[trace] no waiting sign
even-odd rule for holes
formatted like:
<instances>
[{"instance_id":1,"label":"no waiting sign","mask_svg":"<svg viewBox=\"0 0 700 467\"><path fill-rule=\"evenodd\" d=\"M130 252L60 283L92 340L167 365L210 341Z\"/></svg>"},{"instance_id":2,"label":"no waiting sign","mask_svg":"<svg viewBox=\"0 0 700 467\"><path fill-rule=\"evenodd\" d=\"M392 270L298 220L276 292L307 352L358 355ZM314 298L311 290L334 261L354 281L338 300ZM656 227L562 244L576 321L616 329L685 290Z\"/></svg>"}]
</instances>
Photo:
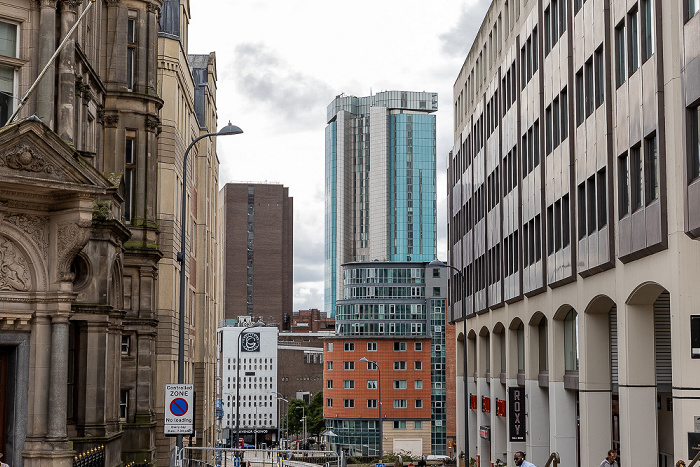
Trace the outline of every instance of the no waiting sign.
<instances>
[{"instance_id":1,"label":"no waiting sign","mask_svg":"<svg viewBox=\"0 0 700 467\"><path fill-rule=\"evenodd\" d=\"M194 433L194 390L192 384L165 384L165 415L164 434L169 435L190 435Z\"/></svg>"}]
</instances>

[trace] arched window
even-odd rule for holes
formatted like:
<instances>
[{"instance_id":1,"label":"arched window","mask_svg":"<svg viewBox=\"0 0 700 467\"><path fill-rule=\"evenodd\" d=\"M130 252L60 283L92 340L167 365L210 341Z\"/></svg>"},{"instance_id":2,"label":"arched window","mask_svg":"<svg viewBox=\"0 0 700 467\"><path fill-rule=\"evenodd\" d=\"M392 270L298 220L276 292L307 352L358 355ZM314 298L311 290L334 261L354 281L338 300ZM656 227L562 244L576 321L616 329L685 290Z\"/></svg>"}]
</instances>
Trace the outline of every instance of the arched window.
<instances>
[{"instance_id":1,"label":"arched window","mask_svg":"<svg viewBox=\"0 0 700 467\"><path fill-rule=\"evenodd\" d=\"M579 353L578 348L579 344L578 335L578 313L573 309L571 309L566 316L564 320L564 342L565 364L565 371L579 371Z\"/></svg>"}]
</instances>

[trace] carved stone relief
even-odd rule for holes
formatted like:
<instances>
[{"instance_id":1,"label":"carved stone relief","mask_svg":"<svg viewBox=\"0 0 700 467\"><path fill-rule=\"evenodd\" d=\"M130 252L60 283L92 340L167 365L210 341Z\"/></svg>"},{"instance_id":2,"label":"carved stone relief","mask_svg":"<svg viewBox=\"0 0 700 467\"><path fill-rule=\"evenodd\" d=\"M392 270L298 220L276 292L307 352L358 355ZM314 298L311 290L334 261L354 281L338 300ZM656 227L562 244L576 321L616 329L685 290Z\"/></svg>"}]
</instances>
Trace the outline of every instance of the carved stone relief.
<instances>
[{"instance_id":1,"label":"carved stone relief","mask_svg":"<svg viewBox=\"0 0 700 467\"><path fill-rule=\"evenodd\" d=\"M91 222L88 221L80 224L72 223L62 224L58 226L57 238L58 270L57 269L59 280L72 281L74 277L70 270L70 266L73 258L86 244L89 238Z\"/></svg>"},{"instance_id":2,"label":"carved stone relief","mask_svg":"<svg viewBox=\"0 0 700 467\"><path fill-rule=\"evenodd\" d=\"M47 257L49 244L48 235L48 226L49 218L30 215L19 213L21 214L7 214L4 218L5 221L14 225L27 234L34 242L42 253L45 259Z\"/></svg>"},{"instance_id":3,"label":"carved stone relief","mask_svg":"<svg viewBox=\"0 0 700 467\"><path fill-rule=\"evenodd\" d=\"M33 149L26 145L20 144L12 147L0 153L0 167L6 167L13 170L26 171L38 173L55 174L60 173L59 169L39 155L35 153Z\"/></svg>"},{"instance_id":4,"label":"carved stone relief","mask_svg":"<svg viewBox=\"0 0 700 467\"><path fill-rule=\"evenodd\" d=\"M30 290L31 286L31 277L28 262L12 241L0 235L0 290L11 291L20 291L25 292Z\"/></svg>"}]
</instances>

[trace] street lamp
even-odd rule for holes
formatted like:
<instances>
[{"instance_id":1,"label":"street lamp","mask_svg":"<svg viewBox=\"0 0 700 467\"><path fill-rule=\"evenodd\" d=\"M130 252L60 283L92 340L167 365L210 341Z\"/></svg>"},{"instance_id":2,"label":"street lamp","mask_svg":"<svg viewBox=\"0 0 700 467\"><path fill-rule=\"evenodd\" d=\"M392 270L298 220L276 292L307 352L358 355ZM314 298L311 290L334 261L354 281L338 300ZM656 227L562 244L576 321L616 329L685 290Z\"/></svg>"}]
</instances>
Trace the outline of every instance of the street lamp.
<instances>
[{"instance_id":1,"label":"street lamp","mask_svg":"<svg viewBox=\"0 0 700 467\"><path fill-rule=\"evenodd\" d=\"M379 448L380 458L383 457L383 430L382 409L381 386L381 371L379 366L377 362L369 360L365 357L361 357L360 361L368 363L372 363L378 372L378 381L377 381L379 413Z\"/></svg>"},{"instance_id":2,"label":"street lamp","mask_svg":"<svg viewBox=\"0 0 700 467\"><path fill-rule=\"evenodd\" d=\"M240 430L240 365L241 367L240 357L241 337L246 333L253 328L262 327L266 325L262 322L256 322L251 324L249 327L242 329L238 336L237 343L237 350L236 369L237 373L236 378L236 434L235 442L238 443Z\"/></svg>"},{"instance_id":3,"label":"street lamp","mask_svg":"<svg viewBox=\"0 0 700 467\"><path fill-rule=\"evenodd\" d=\"M465 296L460 297L462 302L463 331L464 337L463 354L464 402L464 423L465 431L464 440L465 466L469 463L469 454L470 456L469 445L469 401L467 351L467 330L466 307L466 294ZM449 268L455 271L460 278L461 284L464 280L464 275L461 270L445 262L437 260L433 260L428 265L428 267L434 267Z\"/></svg>"},{"instance_id":4,"label":"street lamp","mask_svg":"<svg viewBox=\"0 0 700 467\"><path fill-rule=\"evenodd\" d=\"M277 405L278 435L277 437L279 449L282 449L282 439L281 435L282 431L281 427L282 425L281 420L279 402ZM277 401L281 400L287 403L287 427L288 425L288 415L289 401L283 397L283 395L275 391L270 391L277 396Z\"/></svg>"},{"instance_id":5,"label":"street lamp","mask_svg":"<svg viewBox=\"0 0 700 467\"><path fill-rule=\"evenodd\" d=\"M230 123L216 133L208 133L201 135L193 140L186 149L183 159L183 174L182 197L181 222L181 246L176 258L180 265L180 286L179 309L179 327L178 350L178 384L184 384L184 352L185 304L185 269L186 233L187 219L186 215L187 161L187 157L191 149L197 142L206 137L234 135L243 133L242 129ZM183 435L177 435L176 444L178 452L183 448Z\"/></svg>"}]
</instances>

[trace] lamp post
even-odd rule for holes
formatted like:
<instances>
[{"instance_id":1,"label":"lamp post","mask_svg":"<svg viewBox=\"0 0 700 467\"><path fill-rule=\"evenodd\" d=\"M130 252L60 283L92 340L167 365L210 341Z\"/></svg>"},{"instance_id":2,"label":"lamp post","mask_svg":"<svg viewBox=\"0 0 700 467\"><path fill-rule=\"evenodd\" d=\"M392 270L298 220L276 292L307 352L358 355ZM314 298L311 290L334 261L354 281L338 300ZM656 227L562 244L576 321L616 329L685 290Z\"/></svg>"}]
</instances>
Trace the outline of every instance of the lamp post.
<instances>
[{"instance_id":1,"label":"lamp post","mask_svg":"<svg viewBox=\"0 0 700 467\"><path fill-rule=\"evenodd\" d=\"M365 357L361 357L360 361L368 363L372 363L378 372L378 379L377 383L378 395L379 421L379 450L380 458L383 457L383 428L382 409L381 386L381 371L379 366L377 362L369 360Z\"/></svg>"},{"instance_id":2,"label":"lamp post","mask_svg":"<svg viewBox=\"0 0 700 467\"><path fill-rule=\"evenodd\" d=\"M467 330L466 307L466 295L461 297L462 305L463 331L464 337L463 354L464 402L464 424L465 430L464 441L465 465L468 465L470 452L469 447L469 399L468 380L467 347ZM445 262L437 260L433 260L428 265L428 267L434 267L449 268L455 271L460 278L461 283L464 281L464 275L461 270Z\"/></svg>"},{"instance_id":3,"label":"lamp post","mask_svg":"<svg viewBox=\"0 0 700 467\"><path fill-rule=\"evenodd\" d=\"M277 405L278 435L277 438L279 449L282 449L282 435L281 437L282 432L281 425L282 427L279 402ZM283 395L275 391L270 391L277 396L277 401L283 401L287 403L287 420L288 418L288 407L289 401L283 397Z\"/></svg>"},{"instance_id":4,"label":"lamp post","mask_svg":"<svg viewBox=\"0 0 700 467\"><path fill-rule=\"evenodd\" d=\"M186 233L187 220L186 209L187 169L187 157L191 149L197 142L206 137L235 135L243 133L242 129L230 123L216 133L207 133L196 138L192 141L186 149L183 159L182 209L181 210L181 246L176 258L180 265L179 327L178 350L178 384L184 384L184 358L185 298L185 269ZM178 452L182 449L183 443L183 435L177 435L176 444Z\"/></svg>"},{"instance_id":5,"label":"lamp post","mask_svg":"<svg viewBox=\"0 0 700 467\"><path fill-rule=\"evenodd\" d=\"M266 325L262 322L255 322L250 326L246 328L242 329L238 336L237 343L236 374L236 421L235 419L236 427L236 436L235 441L237 444L239 440L240 426L240 365L241 367L240 357L241 337L250 330L254 328L260 327L264 327Z\"/></svg>"}]
</instances>

